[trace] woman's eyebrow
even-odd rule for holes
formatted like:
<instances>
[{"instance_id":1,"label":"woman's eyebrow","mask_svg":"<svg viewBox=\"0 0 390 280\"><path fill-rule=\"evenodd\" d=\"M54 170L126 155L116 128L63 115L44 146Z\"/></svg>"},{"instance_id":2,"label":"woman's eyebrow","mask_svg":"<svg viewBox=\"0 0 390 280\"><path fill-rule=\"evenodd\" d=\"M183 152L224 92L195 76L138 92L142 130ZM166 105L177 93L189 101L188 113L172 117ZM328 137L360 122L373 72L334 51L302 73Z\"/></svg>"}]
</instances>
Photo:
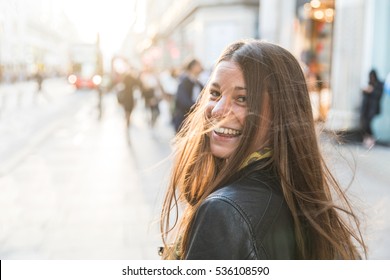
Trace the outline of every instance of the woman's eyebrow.
<instances>
[{"instance_id":1,"label":"woman's eyebrow","mask_svg":"<svg viewBox=\"0 0 390 280\"><path fill-rule=\"evenodd\" d=\"M238 90L247 90L247 88L245 87L239 86L235 86L235 88L233 89Z\"/></svg>"},{"instance_id":2,"label":"woman's eyebrow","mask_svg":"<svg viewBox=\"0 0 390 280\"><path fill-rule=\"evenodd\" d=\"M220 88L220 86L217 82L213 82L212 84L211 82L211 86L218 88Z\"/></svg>"},{"instance_id":3,"label":"woman's eyebrow","mask_svg":"<svg viewBox=\"0 0 390 280\"><path fill-rule=\"evenodd\" d=\"M235 86L234 89L235 90L237 91L242 90L246 90L248 89L244 86ZM218 84L220 83L214 82L212 83L211 84L212 87L220 88L221 86Z\"/></svg>"}]
</instances>

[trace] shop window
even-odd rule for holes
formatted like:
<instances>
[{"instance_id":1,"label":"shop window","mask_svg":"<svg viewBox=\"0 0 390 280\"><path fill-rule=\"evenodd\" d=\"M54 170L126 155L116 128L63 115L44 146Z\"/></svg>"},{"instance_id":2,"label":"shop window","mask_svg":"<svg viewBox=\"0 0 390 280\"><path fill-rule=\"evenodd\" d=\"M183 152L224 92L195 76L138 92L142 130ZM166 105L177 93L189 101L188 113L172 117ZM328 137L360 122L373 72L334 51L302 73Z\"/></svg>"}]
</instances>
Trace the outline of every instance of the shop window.
<instances>
[{"instance_id":1,"label":"shop window","mask_svg":"<svg viewBox=\"0 0 390 280\"><path fill-rule=\"evenodd\" d=\"M321 121L325 120L329 108L331 96L330 86L331 80L332 49L333 29L333 25L335 10L334 0L297 0L296 19L296 30L297 34L296 41L296 51L305 67L305 73L307 78L309 91L311 94L314 114L316 119Z\"/></svg>"}]
</instances>

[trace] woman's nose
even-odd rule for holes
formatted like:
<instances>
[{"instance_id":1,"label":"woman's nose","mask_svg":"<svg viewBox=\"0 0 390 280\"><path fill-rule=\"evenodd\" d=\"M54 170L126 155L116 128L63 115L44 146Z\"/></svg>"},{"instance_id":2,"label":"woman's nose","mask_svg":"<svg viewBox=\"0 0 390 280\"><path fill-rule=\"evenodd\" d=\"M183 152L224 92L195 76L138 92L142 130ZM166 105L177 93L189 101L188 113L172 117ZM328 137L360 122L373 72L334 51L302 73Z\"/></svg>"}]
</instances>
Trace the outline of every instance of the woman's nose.
<instances>
[{"instance_id":1,"label":"woman's nose","mask_svg":"<svg viewBox=\"0 0 390 280\"><path fill-rule=\"evenodd\" d=\"M221 97L216 103L213 109L212 110L212 116L214 117L218 117L220 118L226 116L230 110L229 100L225 97Z\"/></svg>"}]
</instances>

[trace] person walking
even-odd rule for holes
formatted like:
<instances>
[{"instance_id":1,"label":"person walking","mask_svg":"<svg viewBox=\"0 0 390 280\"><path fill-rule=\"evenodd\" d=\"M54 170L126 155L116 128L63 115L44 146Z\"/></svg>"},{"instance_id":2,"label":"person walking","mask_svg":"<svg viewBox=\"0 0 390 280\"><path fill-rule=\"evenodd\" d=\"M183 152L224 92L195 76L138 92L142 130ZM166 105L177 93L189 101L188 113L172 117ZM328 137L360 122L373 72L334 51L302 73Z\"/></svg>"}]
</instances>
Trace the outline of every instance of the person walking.
<instances>
[{"instance_id":1,"label":"person walking","mask_svg":"<svg viewBox=\"0 0 390 280\"><path fill-rule=\"evenodd\" d=\"M291 53L277 45L257 40L236 41L225 49L218 60L208 83L182 128L176 136L172 171L161 213L161 231L164 245L161 251L163 259L360 259L365 253L366 248L359 226L359 222L346 195L327 167L319 148L307 85L300 65Z\"/></svg>"},{"instance_id":2,"label":"person walking","mask_svg":"<svg viewBox=\"0 0 390 280\"><path fill-rule=\"evenodd\" d=\"M39 70L35 73L34 78L36 82L36 89L34 97L34 102L37 102L37 98L41 95L46 101L50 101L49 97L47 95L43 89L43 84L45 77L44 78L44 73L40 70Z\"/></svg>"},{"instance_id":3,"label":"person walking","mask_svg":"<svg viewBox=\"0 0 390 280\"><path fill-rule=\"evenodd\" d=\"M186 117L195 103L200 93L204 86L197 80L199 76L203 70L201 63L196 59L192 59L186 64L184 73L179 77L179 82L175 99L175 105L174 110L173 117L172 121L176 132L179 131Z\"/></svg>"},{"instance_id":4,"label":"person walking","mask_svg":"<svg viewBox=\"0 0 390 280\"><path fill-rule=\"evenodd\" d=\"M154 70L151 66L147 66L141 74L140 77L142 85L141 90L145 103L145 107L147 111L148 115L148 122L150 127L154 127L160 114L159 104L162 97L162 91L160 82Z\"/></svg>"},{"instance_id":5,"label":"person walking","mask_svg":"<svg viewBox=\"0 0 390 280\"><path fill-rule=\"evenodd\" d=\"M371 126L373 118L380 113L380 103L384 87L384 83L378 79L377 73L374 69L369 72L369 81L367 86L362 91L363 94L361 110L361 124L363 135L363 145L368 148L372 148L374 146L376 141L373 135Z\"/></svg>"},{"instance_id":6,"label":"person walking","mask_svg":"<svg viewBox=\"0 0 390 280\"><path fill-rule=\"evenodd\" d=\"M134 108L135 107L134 90L141 87L141 85L140 81L137 76L133 71L129 71L124 75L122 83L122 87L118 92L118 101L121 105L123 108L125 113L125 117L126 129L128 130L130 126L131 122L131 115Z\"/></svg>"},{"instance_id":7,"label":"person walking","mask_svg":"<svg viewBox=\"0 0 390 280\"><path fill-rule=\"evenodd\" d=\"M162 71L159 76L160 83L163 90L163 94L164 98L167 102L169 109L170 118L172 119L174 111L175 103L175 98L178 86L178 72L176 68L172 67L172 68Z\"/></svg>"}]
</instances>

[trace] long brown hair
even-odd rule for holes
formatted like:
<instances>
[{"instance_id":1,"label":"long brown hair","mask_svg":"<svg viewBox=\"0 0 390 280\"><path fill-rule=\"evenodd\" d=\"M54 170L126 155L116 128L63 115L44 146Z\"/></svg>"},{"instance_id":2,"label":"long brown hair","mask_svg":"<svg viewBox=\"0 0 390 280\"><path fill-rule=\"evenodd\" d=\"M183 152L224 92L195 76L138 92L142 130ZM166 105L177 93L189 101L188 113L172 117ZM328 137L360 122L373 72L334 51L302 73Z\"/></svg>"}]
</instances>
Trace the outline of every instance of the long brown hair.
<instances>
[{"instance_id":1,"label":"long brown hair","mask_svg":"<svg viewBox=\"0 0 390 280\"><path fill-rule=\"evenodd\" d=\"M205 105L209 96L207 86L175 140L176 151L170 180L161 215L161 230L165 248L164 258L169 258L175 252L179 258L184 258L189 236L189 232L194 215L198 207L206 197L218 188L233 180L239 169L241 163L250 155L252 144L260 128L261 109L266 95L270 106L271 118L269 137L269 146L273 151L272 155L264 165L273 168L280 178L285 199L291 211L294 222L298 257L302 259L357 259L362 258L356 246L360 246L365 254L366 248L359 227L359 223L345 194L327 167L319 148L306 81L299 63L291 53L279 46L256 40L237 41L226 48L217 62L230 61L237 63L243 73L247 90L248 115L245 122L240 143L236 151L227 160L215 158L210 151L207 133L211 128L205 113ZM171 218L171 211L176 209L176 215ZM337 195L338 204L334 202ZM177 246L171 247L170 242Z\"/></svg>"}]
</instances>

